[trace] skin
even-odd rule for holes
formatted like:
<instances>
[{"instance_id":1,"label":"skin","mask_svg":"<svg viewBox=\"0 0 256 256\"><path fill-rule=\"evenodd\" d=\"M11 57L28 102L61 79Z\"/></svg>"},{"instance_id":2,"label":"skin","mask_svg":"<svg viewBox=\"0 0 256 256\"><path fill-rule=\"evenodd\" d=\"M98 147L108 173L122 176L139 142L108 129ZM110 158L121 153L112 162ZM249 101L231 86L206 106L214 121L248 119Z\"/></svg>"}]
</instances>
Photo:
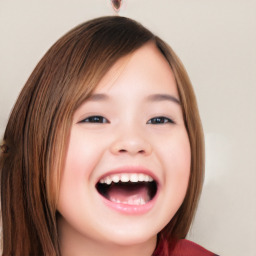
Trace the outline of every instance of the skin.
<instances>
[{"instance_id":1,"label":"skin","mask_svg":"<svg viewBox=\"0 0 256 256\"><path fill-rule=\"evenodd\" d=\"M190 172L190 164L191 160L189 139L184 123L181 106L178 102L179 98L174 76L168 63L153 43L148 43L133 53L117 61L100 82L93 95L103 94L105 96L94 96L79 107L74 114L65 166L61 178L59 199L57 207L60 214L58 221L61 251L63 256L70 255L74 256L83 255L92 256L101 255L108 256L123 255L135 255L148 256L152 254L156 245L156 236L172 218L182 203L186 193ZM121 213L105 205L96 189L95 185L101 176L115 169L124 167L143 168L149 169L158 180L158 195L154 205L148 212L141 214L129 214ZM90 122L89 116L102 116L100 123ZM155 94L168 95L168 97L156 97ZM163 117L157 124L155 117Z\"/></svg>"}]
</instances>

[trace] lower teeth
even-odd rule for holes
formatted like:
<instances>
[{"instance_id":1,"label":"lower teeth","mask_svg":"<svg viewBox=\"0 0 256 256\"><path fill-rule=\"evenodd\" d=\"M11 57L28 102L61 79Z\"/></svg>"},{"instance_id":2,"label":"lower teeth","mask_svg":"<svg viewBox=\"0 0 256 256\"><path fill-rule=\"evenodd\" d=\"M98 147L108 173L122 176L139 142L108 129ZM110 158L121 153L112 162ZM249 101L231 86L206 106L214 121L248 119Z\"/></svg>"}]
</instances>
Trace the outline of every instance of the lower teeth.
<instances>
[{"instance_id":1,"label":"lower teeth","mask_svg":"<svg viewBox=\"0 0 256 256\"><path fill-rule=\"evenodd\" d=\"M125 204L130 205L142 205L147 204L145 203L149 201L150 200L145 201L143 198L129 199L126 201L122 201L122 202L119 200L115 198L109 198L110 201L117 203Z\"/></svg>"}]
</instances>

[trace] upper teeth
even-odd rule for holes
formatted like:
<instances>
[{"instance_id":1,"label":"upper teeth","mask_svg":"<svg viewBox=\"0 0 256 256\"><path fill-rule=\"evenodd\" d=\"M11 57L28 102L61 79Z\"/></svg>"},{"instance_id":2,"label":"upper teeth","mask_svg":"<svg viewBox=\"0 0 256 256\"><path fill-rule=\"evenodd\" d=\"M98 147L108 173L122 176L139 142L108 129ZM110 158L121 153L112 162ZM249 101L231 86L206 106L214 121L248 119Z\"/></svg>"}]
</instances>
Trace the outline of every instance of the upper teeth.
<instances>
[{"instance_id":1,"label":"upper teeth","mask_svg":"<svg viewBox=\"0 0 256 256\"><path fill-rule=\"evenodd\" d=\"M139 173L140 174L134 173L124 173L122 174L116 174L110 175L99 180L101 181L98 182L102 183L111 184L112 182L117 183L120 181L123 182L144 182L149 182L153 181L153 178L150 176L145 174Z\"/></svg>"}]
</instances>

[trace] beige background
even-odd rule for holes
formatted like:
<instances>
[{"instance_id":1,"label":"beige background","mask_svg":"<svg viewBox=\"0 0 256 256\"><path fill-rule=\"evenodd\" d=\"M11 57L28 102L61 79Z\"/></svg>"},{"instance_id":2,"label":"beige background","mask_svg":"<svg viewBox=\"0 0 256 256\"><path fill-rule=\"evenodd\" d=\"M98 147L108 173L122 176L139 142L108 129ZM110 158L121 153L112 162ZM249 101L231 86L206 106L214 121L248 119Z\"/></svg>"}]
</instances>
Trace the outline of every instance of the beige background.
<instances>
[{"instance_id":1,"label":"beige background","mask_svg":"<svg viewBox=\"0 0 256 256\"><path fill-rule=\"evenodd\" d=\"M206 176L203 193L195 220L189 235L190 239L223 256L256 256L256 117L256 1L250 0L125 0L120 15L131 17L141 22L168 42L180 57L187 69L195 89L198 100L206 138ZM103 0L0 0L0 136L2 137L9 113L22 87L36 64L50 46L62 35L74 26L86 20L100 16L113 14L109 0Z\"/></svg>"}]
</instances>

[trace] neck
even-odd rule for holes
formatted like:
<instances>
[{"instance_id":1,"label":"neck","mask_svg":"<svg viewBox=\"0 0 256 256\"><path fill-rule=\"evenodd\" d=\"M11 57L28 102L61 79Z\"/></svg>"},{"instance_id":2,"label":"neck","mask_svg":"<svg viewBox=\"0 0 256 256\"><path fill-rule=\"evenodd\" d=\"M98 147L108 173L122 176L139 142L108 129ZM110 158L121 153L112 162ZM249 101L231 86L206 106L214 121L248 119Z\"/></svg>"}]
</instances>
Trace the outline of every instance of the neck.
<instances>
[{"instance_id":1,"label":"neck","mask_svg":"<svg viewBox=\"0 0 256 256\"><path fill-rule=\"evenodd\" d=\"M156 246L157 237L156 236L149 239L140 243L135 243L121 244L116 242L110 241L104 241L92 238L87 237L68 226L64 225L58 225L59 227L60 248L62 256L100 256L98 255L105 256L138 256L136 255L145 256L151 256L153 253Z\"/></svg>"}]
</instances>

